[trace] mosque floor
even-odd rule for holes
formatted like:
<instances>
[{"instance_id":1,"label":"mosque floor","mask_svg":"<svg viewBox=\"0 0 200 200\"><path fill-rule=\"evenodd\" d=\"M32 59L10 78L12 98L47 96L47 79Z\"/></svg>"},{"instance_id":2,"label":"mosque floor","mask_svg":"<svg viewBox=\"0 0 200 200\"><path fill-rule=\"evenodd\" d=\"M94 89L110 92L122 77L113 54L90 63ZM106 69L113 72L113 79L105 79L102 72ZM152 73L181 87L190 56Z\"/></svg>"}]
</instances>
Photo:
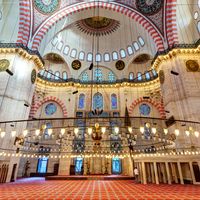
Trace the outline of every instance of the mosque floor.
<instances>
[{"instance_id":1,"label":"mosque floor","mask_svg":"<svg viewBox=\"0 0 200 200\"><path fill-rule=\"evenodd\" d=\"M28 178L26 179L20 179L13 183L0 184L0 200L65 200L106 200L104 199L112 200L116 199L121 200L200 200L200 185L178 185L174 184L170 185L164 184L157 185L153 184L144 185L135 183L131 180L116 180L112 181L94 180L85 180L81 181L67 180L65 181L61 180L51 181L47 181L43 178Z\"/></svg>"}]
</instances>

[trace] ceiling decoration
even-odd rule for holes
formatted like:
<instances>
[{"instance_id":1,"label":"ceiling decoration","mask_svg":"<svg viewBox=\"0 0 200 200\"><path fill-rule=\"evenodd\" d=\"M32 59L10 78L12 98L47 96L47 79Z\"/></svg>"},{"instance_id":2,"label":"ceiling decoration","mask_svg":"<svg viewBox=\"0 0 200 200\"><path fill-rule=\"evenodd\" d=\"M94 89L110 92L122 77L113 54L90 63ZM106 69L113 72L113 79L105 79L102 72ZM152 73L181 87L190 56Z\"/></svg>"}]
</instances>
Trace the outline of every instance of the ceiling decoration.
<instances>
[{"instance_id":1,"label":"ceiling decoration","mask_svg":"<svg viewBox=\"0 0 200 200\"><path fill-rule=\"evenodd\" d=\"M164 0L137 0L136 3L136 5L138 9L142 14L149 15L153 15L160 11L162 7L164 2L162 1Z\"/></svg>"},{"instance_id":2,"label":"ceiling decoration","mask_svg":"<svg viewBox=\"0 0 200 200\"><path fill-rule=\"evenodd\" d=\"M115 65L116 69L121 70L123 70L125 67L125 65L124 61L120 60L118 60Z\"/></svg>"},{"instance_id":3,"label":"ceiling decoration","mask_svg":"<svg viewBox=\"0 0 200 200\"><path fill-rule=\"evenodd\" d=\"M99 16L95 16L95 17L88 18L81 20L80 20L75 23L77 28L83 32L90 35L98 35L98 36L110 34L118 29L120 25L120 22L113 19L108 18Z\"/></svg>"},{"instance_id":4,"label":"ceiling decoration","mask_svg":"<svg viewBox=\"0 0 200 200\"><path fill-rule=\"evenodd\" d=\"M71 65L74 70L79 70L81 67L81 62L78 60L74 60Z\"/></svg>"},{"instance_id":5,"label":"ceiling decoration","mask_svg":"<svg viewBox=\"0 0 200 200\"><path fill-rule=\"evenodd\" d=\"M60 0L34 0L34 4L36 9L43 14L50 14L57 10L58 6L59 8Z\"/></svg>"},{"instance_id":6,"label":"ceiling decoration","mask_svg":"<svg viewBox=\"0 0 200 200\"><path fill-rule=\"evenodd\" d=\"M199 65L197 60L190 60L186 61L186 67L188 72L195 72L199 71Z\"/></svg>"},{"instance_id":7,"label":"ceiling decoration","mask_svg":"<svg viewBox=\"0 0 200 200\"><path fill-rule=\"evenodd\" d=\"M44 58L44 60L47 60L52 63L59 64L65 63L64 59L59 55L54 53L51 53L47 54Z\"/></svg>"}]
</instances>

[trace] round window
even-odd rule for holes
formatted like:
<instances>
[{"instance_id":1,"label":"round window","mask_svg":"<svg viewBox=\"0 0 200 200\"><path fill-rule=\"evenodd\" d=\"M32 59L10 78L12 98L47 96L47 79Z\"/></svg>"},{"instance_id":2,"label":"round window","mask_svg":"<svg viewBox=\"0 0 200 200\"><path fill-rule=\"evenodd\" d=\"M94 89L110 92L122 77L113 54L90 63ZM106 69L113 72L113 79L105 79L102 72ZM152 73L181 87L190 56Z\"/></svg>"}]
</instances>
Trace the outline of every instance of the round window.
<instances>
[{"instance_id":1,"label":"round window","mask_svg":"<svg viewBox=\"0 0 200 200\"><path fill-rule=\"evenodd\" d=\"M52 115L56 112L57 108L55 104L54 103L50 103L46 105L45 110L46 115Z\"/></svg>"},{"instance_id":2,"label":"round window","mask_svg":"<svg viewBox=\"0 0 200 200\"><path fill-rule=\"evenodd\" d=\"M140 114L146 116L148 116L150 113L151 109L149 105L145 104L141 104L139 108Z\"/></svg>"}]
</instances>

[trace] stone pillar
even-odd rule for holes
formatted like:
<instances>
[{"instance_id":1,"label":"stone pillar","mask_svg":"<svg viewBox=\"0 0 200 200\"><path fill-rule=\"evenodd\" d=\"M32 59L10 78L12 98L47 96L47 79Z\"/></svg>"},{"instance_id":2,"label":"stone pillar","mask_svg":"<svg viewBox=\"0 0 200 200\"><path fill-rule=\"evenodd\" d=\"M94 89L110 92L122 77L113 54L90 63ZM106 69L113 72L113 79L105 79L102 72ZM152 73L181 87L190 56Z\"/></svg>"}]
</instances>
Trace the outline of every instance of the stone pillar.
<instances>
[{"instance_id":1,"label":"stone pillar","mask_svg":"<svg viewBox=\"0 0 200 200\"><path fill-rule=\"evenodd\" d=\"M142 178L143 182L142 180L143 184L147 184L146 173L145 162L142 162L142 172L143 180Z\"/></svg>"},{"instance_id":2,"label":"stone pillar","mask_svg":"<svg viewBox=\"0 0 200 200\"><path fill-rule=\"evenodd\" d=\"M161 172L163 176L163 182L166 183L167 183L166 172L165 167L165 163L160 163L161 168Z\"/></svg>"},{"instance_id":3,"label":"stone pillar","mask_svg":"<svg viewBox=\"0 0 200 200\"><path fill-rule=\"evenodd\" d=\"M171 184L171 177L170 173L169 166L168 162L165 162L165 165L167 174L167 178L168 184Z\"/></svg>"},{"instance_id":4,"label":"stone pillar","mask_svg":"<svg viewBox=\"0 0 200 200\"><path fill-rule=\"evenodd\" d=\"M189 162L190 171L192 179L193 184L197 183L196 182L196 181L193 168L192 162Z\"/></svg>"},{"instance_id":5,"label":"stone pillar","mask_svg":"<svg viewBox=\"0 0 200 200\"><path fill-rule=\"evenodd\" d=\"M150 167L150 163L146 163L146 169L147 179L147 183L150 183L151 181L151 174Z\"/></svg>"},{"instance_id":6,"label":"stone pillar","mask_svg":"<svg viewBox=\"0 0 200 200\"><path fill-rule=\"evenodd\" d=\"M152 183L155 183L155 181L154 168L153 163L150 163L151 175L151 179Z\"/></svg>"},{"instance_id":7,"label":"stone pillar","mask_svg":"<svg viewBox=\"0 0 200 200\"><path fill-rule=\"evenodd\" d=\"M181 166L180 162L177 163L178 167L179 174L180 182L181 184L185 184L184 183L182 172Z\"/></svg>"},{"instance_id":8,"label":"stone pillar","mask_svg":"<svg viewBox=\"0 0 200 200\"><path fill-rule=\"evenodd\" d=\"M155 175L155 180L156 184L159 184L159 180L158 175L157 165L156 162L153 163Z\"/></svg>"},{"instance_id":9,"label":"stone pillar","mask_svg":"<svg viewBox=\"0 0 200 200\"><path fill-rule=\"evenodd\" d=\"M172 171L172 174L174 178L175 183L178 183L178 179L175 166L175 163L170 163Z\"/></svg>"}]
</instances>

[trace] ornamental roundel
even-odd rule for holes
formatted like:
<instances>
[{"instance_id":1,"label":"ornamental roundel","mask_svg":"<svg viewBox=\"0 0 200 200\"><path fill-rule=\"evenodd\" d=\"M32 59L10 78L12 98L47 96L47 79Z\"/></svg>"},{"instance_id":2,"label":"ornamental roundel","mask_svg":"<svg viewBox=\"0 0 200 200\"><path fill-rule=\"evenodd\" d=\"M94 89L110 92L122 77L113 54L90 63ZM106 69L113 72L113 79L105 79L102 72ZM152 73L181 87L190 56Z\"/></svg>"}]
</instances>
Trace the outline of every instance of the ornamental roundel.
<instances>
[{"instance_id":1,"label":"ornamental roundel","mask_svg":"<svg viewBox=\"0 0 200 200\"><path fill-rule=\"evenodd\" d=\"M165 75L163 70L160 70L159 73L159 79L161 84L163 84L165 80Z\"/></svg>"},{"instance_id":2,"label":"ornamental roundel","mask_svg":"<svg viewBox=\"0 0 200 200\"><path fill-rule=\"evenodd\" d=\"M163 0L137 0L136 3L136 5L139 10L142 14L148 15L152 15L158 12L159 12L162 7L163 3Z\"/></svg>"},{"instance_id":3,"label":"ornamental roundel","mask_svg":"<svg viewBox=\"0 0 200 200\"><path fill-rule=\"evenodd\" d=\"M36 80L37 74L35 69L33 69L31 73L31 80L32 84L34 84Z\"/></svg>"},{"instance_id":4,"label":"ornamental roundel","mask_svg":"<svg viewBox=\"0 0 200 200\"><path fill-rule=\"evenodd\" d=\"M8 68L10 64L9 60L5 59L1 59L0 62L0 72L6 71Z\"/></svg>"},{"instance_id":5,"label":"ornamental roundel","mask_svg":"<svg viewBox=\"0 0 200 200\"><path fill-rule=\"evenodd\" d=\"M188 72L195 72L199 71L199 66L198 61L194 60L189 60L187 61L186 62L186 67Z\"/></svg>"},{"instance_id":6,"label":"ornamental roundel","mask_svg":"<svg viewBox=\"0 0 200 200\"><path fill-rule=\"evenodd\" d=\"M78 60L74 60L71 65L74 70L79 70L81 67L81 62Z\"/></svg>"},{"instance_id":7,"label":"ornamental roundel","mask_svg":"<svg viewBox=\"0 0 200 200\"><path fill-rule=\"evenodd\" d=\"M150 114L151 110L150 106L144 103L139 106L139 110L141 115L148 116Z\"/></svg>"},{"instance_id":8,"label":"ornamental roundel","mask_svg":"<svg viewBox=\"0 0 200 200\"><path fill-rule=\"evenodd\" d=\"M44 14L48 14L52 13L58 8L60 1L61 0L34 0L34 4L36 9L40 12Z\"/></svg>"},{"instance_id":9,"label":"ornamental roundel","mask_svg":"<svg viewBox=\"0 0 200 200\"><path fill-rule=\"evenodd\" d=\"M121 70L123 70L125 68L125 64L122 60L118 60L115 65L116 69Z\"/></svg>"},{"instance_id":10,"label":"ornamental roundel","mask_svg":"<svg viewBox=\"0 0 200 200\"><path fill-rule=\"evenodd\" d=\"M54 103L50 103L46 105L45 110L46 115L48 115L49 116L54 114L57 110L57 108L55 104Z\"/></svg>"}]
</instances>

